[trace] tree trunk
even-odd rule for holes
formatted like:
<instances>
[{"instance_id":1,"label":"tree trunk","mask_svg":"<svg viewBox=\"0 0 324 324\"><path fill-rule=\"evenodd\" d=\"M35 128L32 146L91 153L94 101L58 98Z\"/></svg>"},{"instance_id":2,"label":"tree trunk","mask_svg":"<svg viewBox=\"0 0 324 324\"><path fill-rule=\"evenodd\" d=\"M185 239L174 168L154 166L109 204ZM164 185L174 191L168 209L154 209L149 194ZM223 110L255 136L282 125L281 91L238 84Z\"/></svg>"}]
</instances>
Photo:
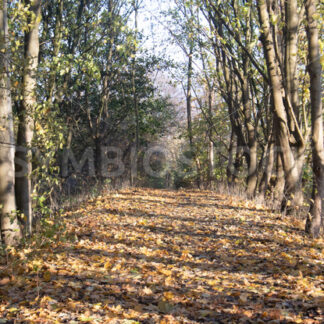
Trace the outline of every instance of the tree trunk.
<instances>
[{"instance_id":1,"label":"tree trunk","mask_svg":"<svg viewBox=\"0 0 324 324\"><path fill-rule=\"evenodd\" d=\"M136 84L136 60L137 46L134 42L134 49L133 54L134 56L132 62L132 83L133 101L133 105L135 116L135 139L134 156L134 160L137 161L139 148L139 117L138 100ZM135 42L138 42L137 41L138 16L138 5L139 7L138 1L133 2L135 18L134 16L135 22ZM131 166L130 175L130 185L132 186L136 185L136 171L134 174L134 170Z\"/></svg>"},{"instance_id":2,"label":"tree trunk","mask_svg":"<svg viewBox=\"0 0 324 324\"><path fill-rule=\"evenodd\" d=\"M193 66L192 65L193 48L194 47L190 46L190 50L188 58L187 82L187 84L186 103L187 111L187 127L189 142L191 151L192 151L191 153L193 153L193 143L192 126L192 97L191 93L192 81Z\"/></svg>"},{"instance_id":3,"label":"tree trunk","mask_svg":"<svg viewBox=\"0 0 324 324\"><path fill-rule=\"evenodd\" d=\"M243 163L243 156L244 152L243 151L243 147L239 145L239 141L237 137L237 139L236 154L234 164L234 169L232 175L232 182L233 184L237 184L238 183L238 179L239 173Z\"/></svg>"},{"instance_id":4,"label":"tree trunk","mask_svg":"<svg viewBox=\"0 0 324 324\"><path fill-rule=\"evenodd\" d=\"M252 198L255 194L256 187L257 183L257 144L256 139L251 140L253 141L249 141L249 150L248 167L247 188L247 197Z\"/></svg>"},{"instance_id":5,"label":"tree trunk","mask_svg":"<svg viewBox=\"0 0 324 324\"><path fill-rule=\"evenodd\" d=\"M231 135L229 148L228 153L228 164L226 169L227 179L228 186L230 187L233 185L233 181L234 163L234 156L235 148L234 143L235 135L233 129L231 131Z\"/></svg>"},{"instance_id":6,"label":"tree trunk","mask_svg":"<svg viewBox=\"0 0 324 324\"><path fill-rule=\"evenodd\" d=\"M211 141L209 141L209 149L208 154L209 152L208 168L209 170L208 175L209 179L208 180L209 184L209 188L211 189L213 188L214 170L214 143Z\"/></svg>"},{"instance_id":7,"label":"tree trunk","mask_svg":"<svg viewBox=\"0 0 324 324\"><path fill-rule=\"evenodd\" d=\"M7 0L0 0L0 48L1 52L0 61L0 127L1 130L0 135L0 218L1 238L3 243L7 245L16 245L21 237L21 233L17 218L16 209L16 205L14 189L15 178L14 159L15 146L14 141L14 134L12 108L11 97L9 73L8 42Z\"/></svg>"},{"instance_id":8,"label":"tree trunk","mask_svg":"<svg viewBox=\"0 0 324 324\"><path fill-rule=\"evenodd\" d=\"M312 140L313 162L313 202L311 208L311 213L312 219L308 218L306 224L306 231L310 233L313 237L317 237L320 235L321 229L324 223L324 213L323 209L324 197L324 161L323 138L323 114L321 96L321 70L319 42L319 33L315 17L317 1L315 0L306 0L307 33L308 39L308 48L309 64L308 69L310 77L311 112L312 122Z\"/></svg>"},{"instance_id":9,"label":"tree trunk","mask_svg":"<svg viewBox=\"0 0 324 324\"><path fill-rule=\"evenodd\" d=\"M274 151L274 142L272 139L272 135L271 138L268 144L267 149L265 162L264 171L262 178L260 183L259 190L260 195L265 196L266 196L268 188L269 188L270 181L272 174L274 163L275 152Z\"/></svg>"},{"instance_id":10,"label":"tree trunk","mask_svg":"<svg viewBox=\"0 0 324 324\"><path fill-rule=\"evenodd\" d=\"M278 61L276 57L274 44L273 41L273 36L270 25L270 19L267 7L267 1L259 0L258 3L258 8L260 21L262 28L262 41L266 59L268 70L273 105L273 109L276 126L279 145L281 150L280 154L281 154L286 183L285 194L286 199L290 199L295 196L296 191L298 188L298 184L300 179L300 175L298 169L289 140L290 138L290 134L288 125L288 121L283 98L282 77L279 67Z\"/></svg>"},{"instance_id":11,"label":"tree trunk","mask_svg":"<svg viewBox=\"0 0 324 324\"><path fill-rule=\"evenodd\" d=\"M213 187L214 173L214 144L212 140L212 116L213 96L213 89L210 83L210 81L206 76L206 80L208 84L207 88L208 94L208 118L210 122L208 128L209 147L208 154L208 184L210 189L214 188ZM207 72L206 75L207 76Z\"/></svg>"},{"instance_id":12,"label":"tree trunk","mask_svg":"<svg viewBox=\"0 0 324 324\"><path fill-rule=\"evenodd\" d=\"M303 203L302 178L302 174L304 162L305 146L304 142L297 128L299 126L294 123L299 122L299 115L300 106L299 108L298 87L297 69L298 51L298 32L299 24L298 5L296 0L287 0L285 3L285 11L286 23L285 42L286 43L285 50L285 94L286 96L285 101L289 127L291 134L293 134L296 142L296 165L299 179L293 196L286 195L282 205L282 210L286 210L288 213L295 212ZM286 202L290 200L290 206L288 206Z\"/></svg>"},{"instance_id":13,"label":"tree trunk","mask_svg":"<svg viewBox=\"0 0 324 324\"><path fill-rule=\"evenodd\" d=\"M285 35L286 37L285 57L285 80L286 96L289 103L294 111L290 112L295 114L297 120L299 119L298 86L297 70L298 48L298 32L299 20L297 8L297 0L285 0L286 24L286 30ZM289 118L290 130L295 133L296 127L294 124L293 118Z\"/></svg>"},{"instance_id":14,"label":"tree trunk","mask_svg":"<svg viewBox=\"0 0 324 324\"><path fill-rule=\"evenodd\" d=\"M58 58L61 46L61 44L63 33L63 22L62 24L63 14L64 0L58 0L57 3L55 22L54 36L53 43L53 58ZM52 103L54 93L56 89L56 66L50 70L49 75L48 87L47 100L48 104Z\"/></svg>"},{"instance_id":15,"label":"tree trunk","mask_svg":"<svg viewBox=\"0 0 324 324\"><path fill-rule=\"evenodd\" d=\"M249 85L247 73L247 62L245 58L244 67L244 73L242 85L242 100L244 109L245 127L246 125L247 135L248 148L247 157L248 170L247 183L247 195L250 199L254 196L256 188L257 182L257 149L256 132L256 128L253 124L252 121L251 104L249 96Z\"/></svg>"},{"instance_id":16,"label":"tree trunk","mask_svg":"<svg viewBox=\"0 0 324 324\"><path fill-rule=\"evenodd\" d=\"M103 169L102 162L102 142L100 137L96 137L94 140L95 148L95 155L94 153L95 159L95 173L98 180L102 180L103 176L102 167Z\"/></svg>"},{"instance_id":17,"label":"tree trunk","mask_svg":"<svg viewBox=\"0 0 324 324\"><path fill-rule=\"evenodd\" d=\"M280 207L280 203L282 200L284 195L285 181L285 176L283 168L282 158L280 154L278 152L277 154L277 162L276 175L273 193L273 196L274 202L279 202L279 205L277 205L278 209Z\"/></svg>"},{"instance_id":18,"label":"tree trunk","mask_svg":"<svg viewBox=\"0 0 324 324\"><path fill-rule=\"evenodd\" d=\"M197 187L200 188L201 182L201 173L200 162L198 158L195 150L193 141L192 122L192 97L191 90L192 86L193 64L193 44L190 44L190 48L188 58L187 82L186 105L187 103L187 128L191 155L195 161L197 174L196 181Z\"/></svg>"},{"instance_id":19,"label":"tree trunk","mask_svg":"<svg viewBox=\"0 0 324 324\"><path fill-rule=\"evenodd\" d=\"M31 234L32 230L32 185L31 181L32 167L32 154L31 150L34 128L34 111L37 104L36 91L37 83L37 79L36 75L38 66L39 44L39 27L41 16L41 0L37 0L33 1L27 0L25 4L26 6L30 5L31 16L32 18L28 21L30 25L30 29L25 33L25 52L24 56L25 62L23 80L23 99L20 108L19 115L18 136L17 141L18 149L16 152L16 159L18 159L26 165L26 171L24 175L16 177L16 184L15 189L16 193L17 209L26 217L26 227L27 233Z\"/></svg>"}]
</instances>

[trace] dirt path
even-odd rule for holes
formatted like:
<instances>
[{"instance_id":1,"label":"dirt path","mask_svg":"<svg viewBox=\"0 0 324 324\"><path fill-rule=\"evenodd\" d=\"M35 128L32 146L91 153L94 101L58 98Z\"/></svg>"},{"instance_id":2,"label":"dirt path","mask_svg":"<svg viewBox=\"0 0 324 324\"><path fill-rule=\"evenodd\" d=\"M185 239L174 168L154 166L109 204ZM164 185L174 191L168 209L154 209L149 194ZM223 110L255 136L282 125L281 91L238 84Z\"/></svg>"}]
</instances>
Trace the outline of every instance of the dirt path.
<instances>
[{"instance_id":1,"label":"dirt path","mask_svg":"<svg viewBox=\"0 0 324 324\"><path fill-rule=\"evenodd\" d=\"M26 323L194 323L203 322L226 323L324 323L324 293L324 240L309 240L302 232L303 222L291 218L280 220L278 216L252 203L229 197L219 196L207 191L174 191L137 189L111 193L104 197L100 197L65 214L66 232L71 241L51 243L45 239L41 247L35 250L11 251L9 266L0 267L0 323L14 323L14 319Z\"/></svg>"}]
</instances>

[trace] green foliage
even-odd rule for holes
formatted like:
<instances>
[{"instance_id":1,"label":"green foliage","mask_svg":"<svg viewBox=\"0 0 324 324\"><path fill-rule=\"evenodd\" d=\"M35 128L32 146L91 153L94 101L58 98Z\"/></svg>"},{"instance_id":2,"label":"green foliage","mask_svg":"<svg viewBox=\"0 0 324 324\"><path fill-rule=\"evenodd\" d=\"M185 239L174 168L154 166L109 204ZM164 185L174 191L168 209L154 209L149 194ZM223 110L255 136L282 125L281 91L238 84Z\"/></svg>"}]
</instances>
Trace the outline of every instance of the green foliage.
<instances>
[{"instance_id":1,"label":"green foliage","mask_svg":"<svg viewBox=\"0 0 324 324\"><path fill-rule=\"evenodd\" d=\"M81 155L87 147L99 145L115 145L125 152L124 163L128 164L129 156L128 151L130 146L134 144L135 124L134 91L132 87L132 76L135 75L135 92L138 100L139 134L140 145L144 146L165 134L175 117L174 108L167 97L163 96L155 86L152 76L153 71L162 71L169 63L161 58L146 53L141 47L142 35L129 26L134 8L130 2L122 0L104 1L50 0L42 3L42 19L39 32L40 38L40 54L37 75L37 88L36 93L38 105L30 114L34 122L34 137L32 143L32 160L33 212L42 229L40 235L50 236L60 229L50 226L52 218L61 202L65 181L61 178L60 169L63 147L70 146L76 155ZM24 62L25 34L30 28L31 8L22 1L10 1L8 14L10 34L12 99L17 130L18 114L23 98L23 83L24 68L28 62ZM89 192L93 185L93 195L97 195L101 187L96 185L97 181L79 178L78 187L87 183ZM113 186L114 179L106 179L105 186ZM129 174L123 174L124 179ZM136 61L134 54L136 48Z\"/></svg>"}]
</instances>

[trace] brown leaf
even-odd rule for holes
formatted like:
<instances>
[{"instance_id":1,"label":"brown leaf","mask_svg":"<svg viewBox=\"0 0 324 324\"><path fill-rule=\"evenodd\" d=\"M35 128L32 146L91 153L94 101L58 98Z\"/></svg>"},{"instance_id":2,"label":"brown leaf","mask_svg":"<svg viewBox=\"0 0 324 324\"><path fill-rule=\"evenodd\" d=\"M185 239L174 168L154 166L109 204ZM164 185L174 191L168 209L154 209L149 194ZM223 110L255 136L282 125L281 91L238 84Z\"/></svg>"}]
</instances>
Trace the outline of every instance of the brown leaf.
<instances>
[{"instance_id":1,"label":"brown leaf","mask_svg":"<svg viewBox=\"0 0 324 324\"><path fill-rule=\"evenodd\" d=\"M9 277L5 277L1 279L0 282L0 286L4 286L10 283L10 281L11 281Z\"/></svg>"}]
</instances>

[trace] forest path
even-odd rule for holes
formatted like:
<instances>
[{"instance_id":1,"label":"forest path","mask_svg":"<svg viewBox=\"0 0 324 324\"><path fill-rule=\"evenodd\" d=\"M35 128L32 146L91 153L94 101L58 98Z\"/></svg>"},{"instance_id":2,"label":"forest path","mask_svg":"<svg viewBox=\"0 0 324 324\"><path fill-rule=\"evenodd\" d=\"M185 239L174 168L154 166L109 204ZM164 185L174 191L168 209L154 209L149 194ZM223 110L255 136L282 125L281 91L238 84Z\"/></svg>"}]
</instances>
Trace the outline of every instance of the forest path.
<instances>
[{"instance_id":1,"label":"forest path","mask_svg":"<svg viewBox=\"0 0 324 324\"><path fill-rule=\"evenodd\" d=\"M323 240L310 240L303 233L303 222L292 218L281 219L261 206L240 199L197 190L177 191L142 189L129 189L110 193L92 200L66 213L63 219L69 239L50 244L46 242L37 250L13 251L8 267L2 266L0 273L0 323L14 323L14 319L27 323L159 323L197 323L201 322L224 323L261 323L323 323L324 289L324 247Z\"/></svg>"}]
</instances>

